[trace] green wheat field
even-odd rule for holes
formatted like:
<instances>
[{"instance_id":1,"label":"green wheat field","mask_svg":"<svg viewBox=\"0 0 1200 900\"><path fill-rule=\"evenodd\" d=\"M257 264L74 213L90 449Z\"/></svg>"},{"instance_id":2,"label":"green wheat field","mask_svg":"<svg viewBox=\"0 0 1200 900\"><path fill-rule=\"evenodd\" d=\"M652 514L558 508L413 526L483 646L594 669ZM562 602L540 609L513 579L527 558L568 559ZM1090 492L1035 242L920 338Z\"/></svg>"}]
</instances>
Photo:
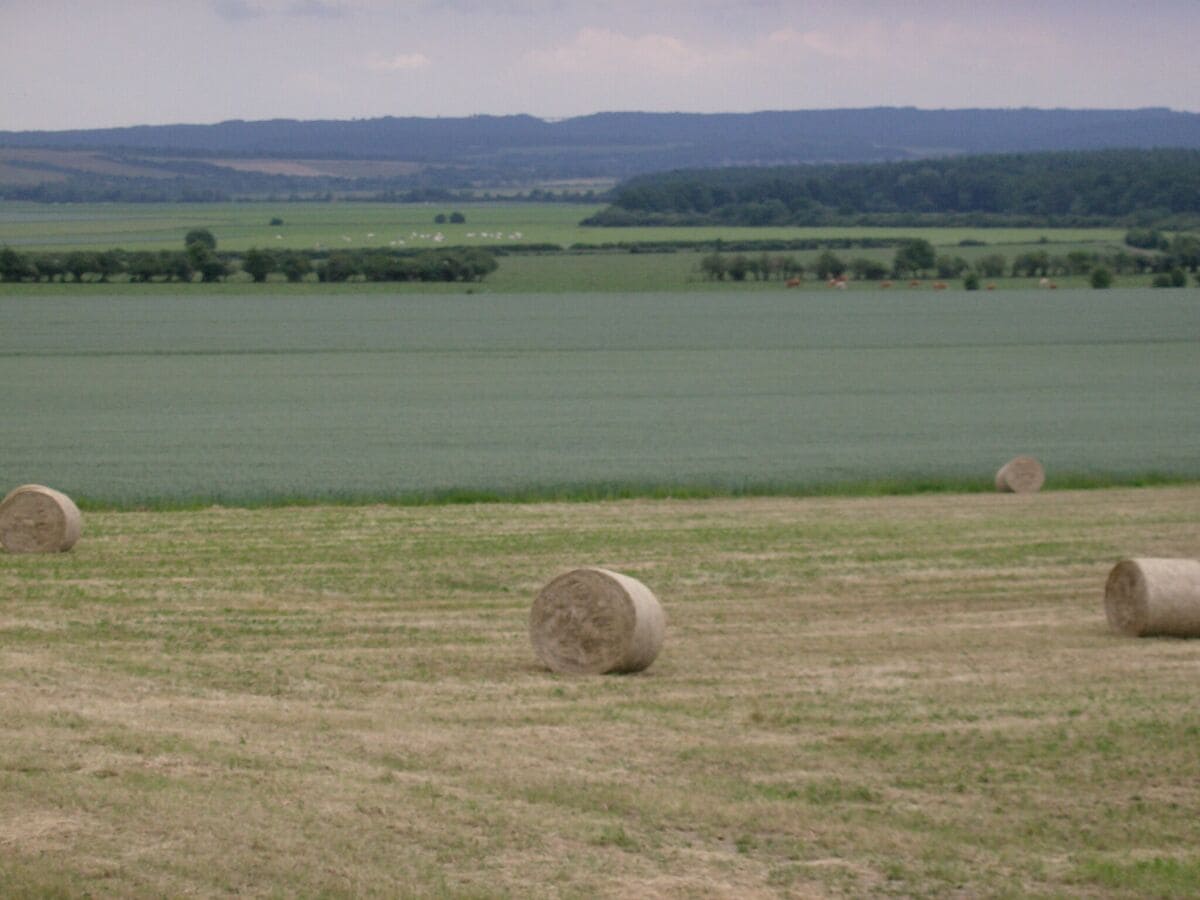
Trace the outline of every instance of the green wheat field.
<instances>
[{"instance_id":1,"label":"green wheat field","mask_svg":"<svg viewBox=\"0 0 1200 900\"><path fill-rule=\"evenodd\" d=\"M886 294L877 291L540 295L405 294L137 293L77 294L64 289L43 296L30 289L0 302L0 410L4 433L0 483L50 483L87 503L112 506L428 499L440 497L590 497L662 492L811 493L835 489L984 488L999 465L1018 452L1038 455L1057 486L1200 478L1200 307L1192 292L1108 291Z\"/></svg>"}]
</instances>

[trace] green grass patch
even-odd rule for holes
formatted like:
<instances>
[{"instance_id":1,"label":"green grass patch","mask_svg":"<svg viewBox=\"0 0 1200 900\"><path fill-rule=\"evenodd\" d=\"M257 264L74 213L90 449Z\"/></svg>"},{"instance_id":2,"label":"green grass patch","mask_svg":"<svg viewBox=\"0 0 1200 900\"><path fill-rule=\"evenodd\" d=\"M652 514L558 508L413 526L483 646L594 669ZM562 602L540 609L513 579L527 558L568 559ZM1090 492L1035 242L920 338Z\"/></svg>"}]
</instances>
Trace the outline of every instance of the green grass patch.
<instances>
[{"instance_id":1,"label":"green grass patch","mask_svg":"<svg viewBox=\"0 0 1200 900\"><path fill-rule=\"evenodd\" d=\"M928 494L962 494L995 492L993 480L976 478L941 478L931 476L911 478L871 479L825 483L741 482L697 482L693 483L607 482L530 486L508 490L460 488L402 493L343 493L331 492L307 494L208 494L189 497L153 496L124 499L82 495L74 498L81 511L187 511L222 506L250 509L267 509L297 507L385 505L399 507L494 504L585 503L636 499L669 500L692 500L749 497L894 497ZM1042 490L1085 490L1182 485L1200 482L1200 476L1149 472L1113 475L1059 474L1048 478Z\"/></svg>"},{"instance_id":2,"label":"green grass patch","mask_svg":"<svg viewBox=\"0 0 1200 900\"><path fill-rule=\"evenodd\" d=\"M1125 895L1151 898L1179 898L1194 897L1200 893L1200 859L1178 859L1157 857L1126 862L1100 859L1087 861L1077 866L1076 875L1079 882Z\"/></svg>"}]
</instances>

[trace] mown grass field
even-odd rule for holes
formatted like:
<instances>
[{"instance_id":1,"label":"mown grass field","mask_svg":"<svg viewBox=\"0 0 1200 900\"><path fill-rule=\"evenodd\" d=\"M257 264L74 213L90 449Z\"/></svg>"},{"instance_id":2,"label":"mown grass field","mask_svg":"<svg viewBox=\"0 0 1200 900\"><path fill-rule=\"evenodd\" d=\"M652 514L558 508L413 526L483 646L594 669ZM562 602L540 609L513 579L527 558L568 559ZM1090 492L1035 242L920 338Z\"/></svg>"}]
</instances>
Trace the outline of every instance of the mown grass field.
<instances>
[{"instance_id":1,"label":"mown grass field","mask_svg":"<svg viewBox=\"0 0 1200 900\"><path fill-rule=\"evenodd\" d=\"M1200 711L1196 703L1200 641L1120 638L1107 629L1101 604L1104 576L1125 555L1196 556L1200 551L1200 487L1000 495L610 502L606 503L90 513L75 550L50 557L0 555L0 886L3 896L739 896L1019 896L1194 897L1200 890ZM658 593L670 620L660 659L640 676L571 678L542 671L527 642L526 617L535 592L552 575L578 564L601 564L638 576Z\"/></svg>"},{"instance_id":2,"label":"mown grass field","mask_svg":"<svg viewBox=\"0 0 1200 900\"><path fill-rule=\"evenodd\" d=\"M319 245L328 249L390 246L401 239L406 247L473 245L504 247L533 243L551 243L560 245L671 241L891 237L923 236L939 247L951 247L966 239L1004 246L1034 244L1044 237L1055 244L1120 245L1124 229L950 228L792 228L781 227L669 228L583 228L577 223L601 208L597 205L509 203L475 204L389 204L341 202L335 203L125 204L83 204L59 205L0 203L0 243L20 249L179 249L188 230L202 226L212 231L222 249L243 250L255 247L310 249ZM461 211L468 221L462 225L434 224L435 215ZM283 218L282 226L269 225L273 218ZM443 242L433 241L440 231Z\"/></svg>"},{"instance_id":3,"label":"mown grass field","mask_svg":"<svg viewBox=\"0 0 1200 900\"><path fill-rule=\"evenodd\" d=\"M0 418L5 424L0 484L47 483L92 504L113 505L422 499L441 495L579 497L678 491L808 493L848 486L985 488L998 466L1018 452L1040 456L1054 484L1200 478L1200 308L1192 291L1078 291L933 294L866 291L563 295L207 294L70 294L43 295L34 286L0 301Z\"/></svg>"}]
</instances>

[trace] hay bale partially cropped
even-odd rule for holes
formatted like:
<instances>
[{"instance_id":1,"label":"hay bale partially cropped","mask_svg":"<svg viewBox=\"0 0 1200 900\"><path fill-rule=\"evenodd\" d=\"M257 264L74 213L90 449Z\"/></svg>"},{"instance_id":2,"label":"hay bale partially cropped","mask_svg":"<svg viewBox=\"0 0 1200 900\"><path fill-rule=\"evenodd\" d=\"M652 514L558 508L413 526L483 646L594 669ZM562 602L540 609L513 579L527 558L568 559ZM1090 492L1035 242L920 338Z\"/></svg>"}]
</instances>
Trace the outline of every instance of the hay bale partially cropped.
<instances>
[{"instance_id":1,"label":"hay bale partially cropped","mask_svg":"<svg viewBox=\"0 0 1200 900\"><path fill-rule=\"evenodd\" d=\"M1138 558L1120 561L1110 572L1105 587L1105 608L1107 619L1114 630L1132 636L1153 636L1200 637L1200 561L1188 559Z\"/></svg>"},{"instance_id":2,"label":"hay bale partially cropped","mask_svg":"<svg viewBox=\"0 0 1200 900\"><path fill-rule=\"evenodd\" d=\"M643 583L631 577L600 568L579 568L554 578L537 595L531 611L530 634L535 652L545 665L556 672L579 674L628 673L643 670L652 663L660 651L665 633L665 615L657 598Z\"/></svg>"},{"instance_id":3,"label":"hay bale partially cropped","mask_svg":"<svg viewBox=\"0 0 1200 900\"><path fill-rule=\"evenodd\" d=\"M1032 456L1018 456L1002 466L995 476L995 485L998 492L1033 493L1041 489L1045 480L1044 470L1040 462Z\"/></svg>"},{"instance_id":4,"label":"hay bale partially cropped","mask_svg":"<svg viewBox=\"0 0 1200 900\"><path fill-rule=\"evenodd\" d=\"M72 500L60 492L41 485L31 484L21 486L9 492L0 503L0 543L9 553L50 553L67 551L75 544L81 534L82 520L79 510Z\"/></svg>"}]
</instances>

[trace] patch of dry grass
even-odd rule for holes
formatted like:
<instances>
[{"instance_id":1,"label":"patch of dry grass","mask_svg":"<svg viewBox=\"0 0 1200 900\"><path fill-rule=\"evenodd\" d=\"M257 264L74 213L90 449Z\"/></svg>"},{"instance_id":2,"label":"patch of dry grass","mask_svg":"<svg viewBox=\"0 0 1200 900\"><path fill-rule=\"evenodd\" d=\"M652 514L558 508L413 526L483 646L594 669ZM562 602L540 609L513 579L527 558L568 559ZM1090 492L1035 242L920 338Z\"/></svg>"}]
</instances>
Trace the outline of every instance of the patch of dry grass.
<instances>
[{"instance_id":1,"label":"patch of dry grass","mask_svg":"<svg viewBox=\"0 0 1200 900\"><path fill-rule=\"evenodd\" d=\"M1199 641L1121 639L1107 630L1101 601L1105 574L1119 557L1200 555L1200 487L868 499L763 499L406 508L358 507L89 514L75 551L52 557L0 556L0 894L141 895L235 892L253 895L670 896L1082 894L1183 896L1200 890L1200 772ZM638 677L559 677L537 667L525 630L532 597L553 574L586 563L629 573L653 588L669 614L668 640L656 664Z\"/></svg>"}]
</instances>

